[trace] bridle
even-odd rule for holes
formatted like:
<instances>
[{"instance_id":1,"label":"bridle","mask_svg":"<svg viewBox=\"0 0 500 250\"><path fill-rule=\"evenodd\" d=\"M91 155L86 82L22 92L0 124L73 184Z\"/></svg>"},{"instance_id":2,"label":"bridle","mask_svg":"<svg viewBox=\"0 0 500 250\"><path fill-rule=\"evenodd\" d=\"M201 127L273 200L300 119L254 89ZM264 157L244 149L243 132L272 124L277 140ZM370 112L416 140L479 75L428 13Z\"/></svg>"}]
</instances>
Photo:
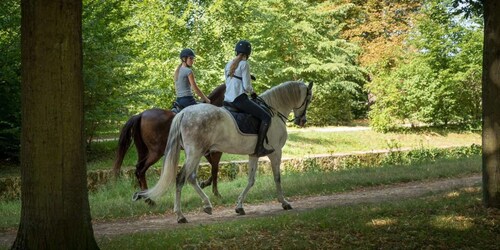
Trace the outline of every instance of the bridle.
<instances>
[{"instance_id":1,"label":"bridle","mask_svg":"<svg viewBox=\"0 0 500 250\"><path fill-rule=\"evenodd\" d=\"M295 121L296 120L300 121L301 120L306 116L306 112L309 105L311 101L312 92L310 88L308 86L307 91L307 93L305 98L302 104L297 108L294 109L297 110L305 106L305 107L302 113L299 117L295 117Z\"/></svg>"},{"instance_id":2,"label":"bridle","mask_svg":"<svg viewBox=\"0 0 500 250\"><path fill-rule=\"evenodd\" d=\"M310 88L308 86L306 96L304 100L300 106L296 108L293 108L296 110L302 108L305 104L305 106L304 110L300 116L296 117L293 119L287 119L287 117L281 113L279 112L277 112L281 120L286 124L287 121L290 122L297 120L301 120L306 116L306 112L309 105L311 101L312 92Z\"/></svg>"},{"instance_id":3,"label":"bridle","mask_svg":"<svg viewBox=\"0 0 500 250\"><path fill-rule=\"evenodd\" d=\"M309 105L311 101L312 91L308 86L306 96L304 100L300 106L293 109L296 110L301 108L305 105L304 111L302 113L299 117L295 117L294 119L287 119L287 116L284 115L270 106L259 96L256 97L256 101L264 106L263 108L268 111L271 115L272 116L274 116L274 112L276 112L281 121L286 124L287 120L289 122L296 120L300 121L301 120L306 116L306 112Z\"/></svg>"}]
</instances>

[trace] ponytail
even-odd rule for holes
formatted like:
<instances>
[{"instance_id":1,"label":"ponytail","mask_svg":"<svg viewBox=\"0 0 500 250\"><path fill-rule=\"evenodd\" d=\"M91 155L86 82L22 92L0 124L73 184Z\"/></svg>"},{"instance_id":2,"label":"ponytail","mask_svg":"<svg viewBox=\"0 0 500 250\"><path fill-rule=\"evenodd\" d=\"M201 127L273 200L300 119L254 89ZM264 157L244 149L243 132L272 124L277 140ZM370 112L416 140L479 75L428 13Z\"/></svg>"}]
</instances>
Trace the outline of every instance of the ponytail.
<instances>
[{"instance_id":1,"label":"ponytail","mask_svg":"<svg viewBox=\"0 0 500 250\"><path fill-rule=\"evenodd\" d=\"M181 65L182 67L182 61L176 69L174 75L174 81L177 81L178 79L179 72Z\"/></svg>"},{"instance_id":2,"label":"ponytail","mask_svg":"<svg viewBox=\"0 0 500 250\"><path fill-rule=\"evenodd\" d=\"M230 66L229 75L231 77L235 76L234 75L234 73L239 64L244 57L245 55L243 53L239 53L235 59L233 61L232 65Z\"/></svg>"}]
</instances>

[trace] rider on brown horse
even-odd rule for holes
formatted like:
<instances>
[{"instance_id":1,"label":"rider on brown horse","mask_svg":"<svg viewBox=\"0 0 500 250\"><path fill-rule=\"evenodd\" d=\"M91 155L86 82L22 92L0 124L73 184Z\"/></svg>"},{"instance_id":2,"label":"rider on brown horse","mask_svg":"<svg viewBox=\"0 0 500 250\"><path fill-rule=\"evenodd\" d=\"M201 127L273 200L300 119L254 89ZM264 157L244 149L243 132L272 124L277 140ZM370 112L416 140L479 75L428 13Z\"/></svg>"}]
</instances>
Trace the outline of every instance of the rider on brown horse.
<instances>
[{"instance_id":1,"label":"rider on brown horse","mask_svg":"<svg viewBox=\"0 0 500 250\"><path fill-rule=\"evenodd\" d=\"M196 104L196 102L193 96L192 88L200 98L202 98L205 103L211 103L209 98L207 98L203 92L199 88L196 83L194 73L191 68L194 63L195 58L195 54L193 50L187 48L182 50L180 54L181 64L177 68L174 74L175 87L176 93L176 104L181 105L180 109Z\"/></svg>"}]
</instances>

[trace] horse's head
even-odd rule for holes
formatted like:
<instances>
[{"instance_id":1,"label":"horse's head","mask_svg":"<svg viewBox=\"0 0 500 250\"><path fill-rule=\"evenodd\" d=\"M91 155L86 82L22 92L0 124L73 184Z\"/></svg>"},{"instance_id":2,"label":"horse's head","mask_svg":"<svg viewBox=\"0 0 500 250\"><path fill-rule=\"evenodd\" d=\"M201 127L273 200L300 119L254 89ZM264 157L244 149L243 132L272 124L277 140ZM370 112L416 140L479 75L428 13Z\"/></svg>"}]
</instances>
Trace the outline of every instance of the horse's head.
<instances>
[{"instance_id":1,"label":"horse's head","mask_svg":"<svg viewBox=\"0 0 500 250\"><path fill-rule=\"evenodd\" d=\"M306 115L307 109L312 99L312 93L313 81L312 83L311 81L307 87L304 97L305 96L300 106L296 108L293 109L294 114L295 118L294 119L294 123L299 126L303 127L307 121L307 119Z\"/></svg>"}]
</instances>

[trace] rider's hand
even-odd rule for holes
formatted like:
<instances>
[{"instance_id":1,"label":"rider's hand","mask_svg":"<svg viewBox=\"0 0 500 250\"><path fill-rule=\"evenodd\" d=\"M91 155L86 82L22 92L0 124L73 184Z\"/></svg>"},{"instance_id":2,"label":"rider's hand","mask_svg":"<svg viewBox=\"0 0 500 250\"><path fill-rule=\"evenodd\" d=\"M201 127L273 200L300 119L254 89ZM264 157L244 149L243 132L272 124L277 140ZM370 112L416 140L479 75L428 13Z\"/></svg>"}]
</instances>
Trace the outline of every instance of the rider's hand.
<instances>
[{"instance_id":1,"label":"rider's hand","mask_svg":"<svg viewBox=\"0 0 500 250\"><path fill-rule=\"evenodd\" d=\"M251 92L251 97L252 99L256 99L258 96L254 91L252 94Z\"/></svg>"}]
</instances>

